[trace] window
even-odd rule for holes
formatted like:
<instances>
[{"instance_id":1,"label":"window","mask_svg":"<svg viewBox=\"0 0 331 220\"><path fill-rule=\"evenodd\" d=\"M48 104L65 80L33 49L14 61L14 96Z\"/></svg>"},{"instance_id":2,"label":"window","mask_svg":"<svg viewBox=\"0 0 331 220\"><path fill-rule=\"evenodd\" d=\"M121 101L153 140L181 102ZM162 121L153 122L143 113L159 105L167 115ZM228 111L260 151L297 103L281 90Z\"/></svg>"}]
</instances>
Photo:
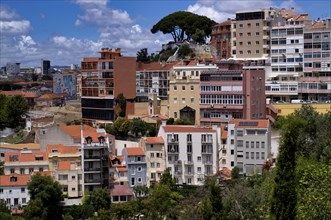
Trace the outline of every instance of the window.
<instances>
[{"instance_id":1,"label":"window","mask_svg":"<svg viewBox=\"0 0 331 220\"><path fill-rule=\"evenodd\" d=\"M76 190L75 187L72 187L72 191L75 191Z\"/></svg>"},{"instance_id":2,"label":"window","mask_svg":"<svg viewBox=\"0 0 331 220\"><path fill-rule=\"evenodd\" d=\"M260 159L260 153L258 152L256 152L256 159Z\"/></svg>"},{"instance_id":3,"label":"window","mask_svg":"<svg viewBox=\"0 0 331 220\"><path fill-rule=\"evenodd\" d=\"M39 172L43 172L43 168L39 168Z\"/></svg>"},{"instance_id":4,"label":"window","mask_svg":"<svg viewBox=\"0 0 331 220\"><path fill-rule=\"evenodd\" d=\"M138 178L138 182L141 183L142 182L142 178Z\"/></svg>"},{"instance_id":5,"label":"window","mask_svg":"<svg viewBox=\"0 0 331 220\"><path fill-rule=\"evenodd\" d=\"M0 189L0 194L4 193L3 192L3 189L1 187Z\"/></svg>"},{"instance_id":6,"label":"window","mask_svg":"<svg viewBox=\"0 0 331 220\"><path fill-rule=\"evenodd\" d=\"M24 174L25 173L25 169L24 168L20 168L20 174Z\"/></svg>"},{"instance_id":7,"label":"window","mask_svg":"<svg viewBox=\"0 0 331 220\"><path fill-rule=\"evenodd\" d=\"M251 50L248 50L247 53L250 54L251 54Z\"/></svg>"},{"instance_id":8,"label":"window","mask_svg":"<svg viewBox=\"0 0 331 220\"><path fill-rule=\"evenodd\" d=\"M256 54L259 54L259 50L256 50Z\"/></svg>"},{"instance_id":9,"label":"window","mask_svg":"<svg viewBox=\"0 0 331 220\"><path fill-rule=\"evenodd\" d=\"M192 92L194 90L194 86L192 85L190 87Z\"/></svg>"},{"instance_id":10,"label":"window","mask_svg":"<svg viewBox=\"0 0 331 220\"><path fill-rule=\"evenodd\" d=\"M193 145L189 144L187 146L187 153L192 153L192 146Z\"/></svg>"},{"instance_id":11,"label":"window","mask_svg":"<svg viewBox=\"0 0 331 220\"><path fill-rule=\"evenodd\" d=\"M239 24L239 27L243 27L243 24Z\"/></svg>"},{"instance_id":12,"label":"window","mask_svg":"<svg viewBox=\"0 0 331 220\"><path fill-rule=\"evenodd\" d=\"M184 98L182 98L182 104L185 104L186 103L186 99Z\"/></svg>"},{"instance_id":13,"label":"window","mask_svg":"<svg viewBox=\"0 0 331 220\"><path fill-rule=\"evenodd\" d=\"M254 148L254 141L251 141L251 148Z\"/></svg>"},{"instance_id":14,"label":"window","mask_svg":"<svg viewBox=\"0 0 331 220\"><path fill-rule=\"evenodd\" d=\"M174 118L177 118L177 112L174 112Z\"/></svg>"},{"instance_id":15,"label":"window","mask_svg":"<svg viewBox=\"0 0 331 220\"><path fill-rule=\"evenodd\" d=\"M185 86L182 86L182 91L185 91L186 87L185 89Z\"/></svg>"},{"instance_id":16,"label":"window","mask_svg":"<svg viewBox=\"0 0 331 220\"><path fill-rule=\"evenodd\" d=\"M160 163L157 163L157 168L160 168Z\"/></svg>"},{"instance_id":17,"label":"window","mask_svg":"<svg viewBox=\"0 0 331 220\"><path fill-rule=\"evenodd\" d=\"M251 159L254 159L254 152L251 152Z\"/></svg>"},{"instance_id":18,"label":"window","mask_svg":"<svg viewBox=\"0 0 331 220\"><path fill-rule=\"evenodd\" d=\"M174 91L177 91L177 85L174 85Z\"/></svg>"},{"instance_id":19,"label":"window","mask_svg":"<svg viewBox=\"0 0 331 220\"><path fill-rule=\"evenodd\" d=\"M260 26L260 22L259 24L257 21L256 26Z\"/></svg>"},{"instance_id":20,"label":"window","mask_svg":"<svg viewBox=\"0 0 331 220\"><path fill-rule=\"evenodd\" d=\"M261 148L265 148L265 142L263 140L261 143Z\"/></svg>"},{"instance_id":21,"label":"window","mask_svg":"<svg viewBox=\"0 0 331 220\"><path fill-rule=\"evenodd\" d=\"M249 32L246 34L249 36L251 36L251 33Z\"/></svg>"},{"instance_id":22,"label":"window","mask_svg":"<svg viewBox=\"0 0 331 220\"><path fill-rule=\"evenodd\" d=\"M162 157L162 153L156 153L156 157L158 158Z\"/></svg>"},{"instance_id":23,"label":"window","mask_svg":"<svg viewBox=\"0 0 331 220\"><path fill-rule=\"evenodd\" d=\"M265 152L261 152L261 159L263 159L264 161L265 157Z\"/></svg>"},{"instance_id":24,"label":"window","mask_svg":"<svg viewBox=\"0 0 331 220\"><path fill-rule=\"evenodd\" d=\"M249 141L246 141L245 144L246 148L249 148Z\"/></svg>"},{"instance_id":25,"label":"window","mask_svg":"<svg viewBox=\"0 0 331 220\"><path fill-rule=\"evenodd\" d=\"M68 186L67 185L63 185L62 188L63 188L63 192L68 192Z\"/></svg>"},{"instance_id":26,"label":"window","mask_svg":"<svg viewBox=\"0 0 331 220\"><path fill-rule=\"evenodd\" d=\"M150 166L151 164L151 168L155 168L155 163L151 163ZM170 158L168 156L168 161L170 161L171 161L171 155ZM169 159L170 159L170 160L169 160Z\"/></svg>"},{"instance_id":27,"label":"window","mask_svg":"<svg viewBox=\"0 0 331 220\"><path fill-rule=\"evenodd\" d=\"M260 142L256 142L256 148L259 148L260 146Z\"/></svg>"},{"instance_id":28,"label":"window","mask_svg":"<svg viewBox=\"0 0 331 220\"><path fill-rule=\"evenodd\" d=\"M201 162L201 156L198 156L197 159L198 162Z\"/></svg>"},{"instance_id":29,"label":"window","mask_svg":"<svg viewBox=\"0 0 331 220\"><path fill-rule=\"evenodd\" d=\"M234 161L231 161L231 165L233 168L234 164Z\"/></svg>"},{"instance_id":30,"label":"window","mask_svg":"<svg viewBox=\"0 0 331 220\"><path fill-rule=\"evenodd\" d=\"M259 45L259 41L256 41L256 45Z\"/></svg>"},{"instance_id":31,"label":"window","mask_svg":"<svg viewBox=\"0 0 331 220\"><path fill-rule=\"evenodd\" d=\"M25 192L25 188L21 188L21 193L24 193Z\"/></svg>"},{"instance_id":32,"label":"window","mask_svg":"<svg viewBox=\"0 0 331 220\"><path fill-rule=\"evenodd\" d=\"M153 157L154 159L154 153L150 153L152 159Z\"/></svg>"},{"instance_id":33,"label":"window","mask_svg":"<svg viewBox=\"0 0 331 220\"><path fill-rule=\"evenodd\" d=\"M174 97L174 104L178 103L177 102L177 97Z\"/></svg>"},{"instance_id":34,"label":"window","mask_svg":"<svg viewBox=\"0 0 331 220\"><path fill-rule=\"evenodd\" d=\"M261 34L258 32L256 32L256 36L259 36Z\"/></svg>"},{"instance_id":35,"label":"window","mask_svg":"<svg viewBox=\"0 0 331 220\"><path fill-rule=\"evenodd\" d=\"M197 172L201 172L201 167L197 167Z\"/></svg>"},{"instance_id":36,"label":"window","mask_svg":"<svg viewBox=\"0 0 331 220\"><path fill-rule=\"evenodd\" d=\"M194 104L194 98L189 99L191 100L191 104Z\"/></svg>"},{"instance_id":37,"label":"window","mask_svg":"<svg viewBox=\"0 0 331 220\"><path fill-rule=\"evenodd\" d=\"M246 159L249 159L249 152L246 152Z\"/></svg>"},{"instance_id":38,"label":"window","mask_svg":"<svg viewBox=\"0 0 331 220\"><path fill-rule=\"evenodd\" d=\"M251 42L249 41L246 43L249 45L251 45Z\"/></svg>"},{"instance_id":39,"label":"window","mask_svg":"<svg viewBox=\"0 0 331 220\"><path fill-rule=\"evenodd\" d=\"M10 171L11 174L15 173L15 169L11 168Z\"/></svg>"},{"instance_id":40,"label":"window","mask_svg":"<svg viewBox=\"0 0 331 220\"><path fill-rule=\"evenodd\" d=\"M29 168L29 174L31 174L35 171L34 170L33 168Z\"/></svg>"},{"instance_id":41,"label":"window","mask_svg":"<svg viewBox=\"0 0 331 220\"><path fill-rule=\"evenodd\" d=\"M142 167L137 167L137 171L140 172L142 171Z\"/></svg>"},{"instance_id":42,"label":"window","mask_svg":"<svg viewBox=\"0 0 331 220\"><path fill-rule=\"evenodd\" d=\"M22 198L22 204L26 204L26 198Z\"/></svg>"},{"instance_id":43,"label":"window","mask_svg":"<svg viewBox=\"0 0 331 220\"><path fill-rule=\"evenodd\" d=\"M231 155L234 155L234 151L235 150L231 149Z\"/></svg>"},{"instance_id":44,"label":"window","mask_svg":"<svg viewBox=\"0 0 331 220\"><path fill-rule=\"evenodd\" d=\"M59 180L67 180L68 179L68 175L66 174L59 174L58 177Z\"/></svg>"}]
</instances>

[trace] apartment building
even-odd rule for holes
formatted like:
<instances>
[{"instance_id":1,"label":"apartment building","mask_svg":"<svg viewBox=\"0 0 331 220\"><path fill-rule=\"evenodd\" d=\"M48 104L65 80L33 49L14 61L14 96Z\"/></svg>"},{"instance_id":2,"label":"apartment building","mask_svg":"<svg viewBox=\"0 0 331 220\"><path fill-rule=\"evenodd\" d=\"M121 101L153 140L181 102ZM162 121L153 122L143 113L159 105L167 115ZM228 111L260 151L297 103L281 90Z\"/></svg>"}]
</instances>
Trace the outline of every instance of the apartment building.
<instances>
[{"instance_id":1,"label":"apartment building","mask_svg":"<svg viewBox=\"0 0 331 220\"><path fill-rule=\"evenodd\" d=\"M174 63L157 62L147 63L137 62L136 67L136 97L138 101L147 101L149 98L149 94L156 94L158 99L164 100L168 99L169 82L170 78L170 73Z\"/></svg>"},{"instance_id":2,"label":"apartment building","mask_svg":"<svg viewBox=\"0 0 331 220\"><path fill-rule=\"evenodd\" d=\"M270 46L270 39L271 21L276 13L275 9L269 8L271 9L263 9L247 11L242 11L236 12L236 18L231 24L231 50L231 54L234 59L249 60L266 60L269 58Z\"/></svg>"},{"instance_id":3,"label":"apartment building","mask_svg":"<svg viewBox=\"0 0 331 220\"><path fill-rule=\"evenodd\" d=\"M166 168L165 163L164 146L164 142L163 137L145 137L141 138L140 144L144 149L146 157L147 173L146 171L147 181L147 185L148 187L160 181L161 176L164 171Z\"/></svg>"},{"instance_id":4,"label":"apartment building","mask_svg":"<svg viewBox=\"0 0 331 220\"><path fill-rule=\"evenodd\" d=\"M63 192L67 198L71 198L82 197L83 195L82 165L81 164L81 146L65 146L61 144L49 144L47 148L49 167L49 171L51 171L53 177L57 181L62 185Z\"/></svg>"},{"instance_id":5,"label":"apartment building","mask_svg":"<svg viewBox=\"0 0 331 220\"><path fill-rule=\"evenodd\" d=\"M21 174L11 173L13 174L5 175L0 175L0 200L4 200L5 201L8 208L16 208L23 207L27 206L28 202L29 202L30 198L27 187L28 183L30 179L30 175L26 174Z\"/></svg>"},{"instance_id":6,"label":"apartment building","mask_svg":"<svg viewBox=\"0 0 331 220\"><path fill-rule=\"evenodd\" d=\"M200 75L203 71L212 70L216 70L217 68L216 64L205 60L196 60L190 61L184 61L173 66L173 71L170 78L169 97L169 117L176 119L186 119L191 121L195 123L195 124L199 124L200 120L199 105L199 89Z\"/></svg>"},{"instance_id":7,"label":"apartment building","mask_svg":"<svg viewBox=\"0 0 331 220\"><path fill-rule=\"evenodd\" d=\"M110 160L111 165L110 166L111 188L117 185L128 185L128 169L124 164L124 157L122 156L112 156Z\"/></svg>"},{"instance_id":8,"label":"apartment building","mask_svg":"<svg viewBox=\"0 0 331 220\"><path fill-rule=\"evenodd\" d=\"M77 98L77 75L81 72L74 70L68 70L61 72L57 72L54 74L53 75L53 93L59 94L66 93L67 95L66 100L76 100Z\"/></svg>"},{"instance_id":9,"label":"apartment building","mask_svg":"<svg viewBox=\"0 0 331 220\"><path fill-rule=\"evenodd\" d=\"M231 56L231 19L227 19L227 20L221 23L215 25L212 29L210 47L211 45L211 52L214 58L215 57L225 59L229 59Z\"/></svg>"},{"instance_id":10,"label":"apartment building","mask_svg":"<svg viewBox=\"0 0 331 220\"><path fill-rule=\"evenodd\" d=\"M231 118L246 119L263 119L266 117L265 82L265 76L263 67L254 66L250 68L239 70L227 70L205 71L201 73L200 80L200 123L202 126L221 125L226 125Z\"/></svg>"},{"instance_id":11,"label":"apartment building","mask_svg":"<svg viewBox=\"0 0 331 220\"><path fill-rule=\"evenodd\" d=\"M279 10L272 22L271 41L271 71L266 80L266 95L271 98L272 101L284 101L289 102L293 99L298 99L298 81L303 73L303 55L304 51L303 44L304 46L303 32L305 25L310 19L309 14L295 14L293 10L283 10Z\"/></svg>"},{"instance_id":12,"label":"apartment building","mask_svg":"<svg viewBox=\"0 0 331 220\"><path fill-rule=\"evenodd\" d=\"M128 169L128 175L129 185L130 187L139 186L143 186L147 184L146 175L147 170L146 159L145 155L144 148L140 147L124 147L122 153L125 159L124 160Z\"/></svg>"},{"instance_id":13,"label":"apartment building","mask_svg":"<svg viewBox=\"0 0 331 220\"><path fill-rule=\"evenodd\" d=\"M100 58L84 58L81 63L82 83L82 92L81 96L82 110L82 117L83 123L95 124L96 125L100 123L110 123L114 120L115 112L115 98L122 92L127 101L126 114L134 114L134 108L133 101L136 96L136 62L135 57L125 57L121 55L121 50L118 48L114 50L107 48L103 48L99 51L100 55Z\"/></svg>"},{"instance_id":14,"label":"apartment building","mask_svg":"<svg viewBox=\"0 0 331 220\"><path fill-rule=\"evenodd\" d=\"M311 24L306 26L304 30L304 74L299 80L299 98L305 100L316 101L320 101L322 102L331 99L330 95L331 93L331 60L330 56L331 40L331 19L315 21Z\"/></svg>"},{"instance_id":15,"label":"apartment building","mask_svg":"<svg viewBox=\"0 0 331 220\"><path fill-rule=\"evenodd\" d=\"M111 150L109 139L104 129L97 129L91 128L82 130L82 158L83 174L84 186L83 191L92 191L97 188L109 187L110 185L109 179L110 175L109 168L110 164L109 162L109 158Z\"/></svg>"},{"instance_id":16,"label":"apartment building","mask_svg":"<svg viewBox=\"0 0 331 220\"><path fill-rule=\"evenodd\" d=\"M20 152L9 152L5 153L4 173L5 175L18 174L23 174L30 175L35 172L41 172L48 171L49 169L47 152L37 152L29 150L23 150Z\"/></svg>"},{"instance_id":17,"label":"apartment building","mask_svg":"<svg viewBox=\"0 0 331 220\"><path fill-rule=\"evenodd\" d=\"M218 166L219 162L218 152L220 147L220 128L212 128L192 126L168 125L162 125L157 136L163 136L165 149L165 159L167 168L169 168L171 173L175 178L177 184L203 185L205 178L212 175L216 174L219 168Z\"/></svg>"},{"instance_id":18,"label":"apartment building","mask_svg":"<svg viewBox=\"0 0 331 220\"><path fill-rule=\"evenodd\" d=\"M228 150L227 154L231 169L232 169L236 166L238 167L241 174L251 175L257 173L262 175L262 169L265 162L270 159L271 161L271 133L270 122L267 120L250 120L234 119L229 122L228 127Z\"/></svg>"}]
</instances>

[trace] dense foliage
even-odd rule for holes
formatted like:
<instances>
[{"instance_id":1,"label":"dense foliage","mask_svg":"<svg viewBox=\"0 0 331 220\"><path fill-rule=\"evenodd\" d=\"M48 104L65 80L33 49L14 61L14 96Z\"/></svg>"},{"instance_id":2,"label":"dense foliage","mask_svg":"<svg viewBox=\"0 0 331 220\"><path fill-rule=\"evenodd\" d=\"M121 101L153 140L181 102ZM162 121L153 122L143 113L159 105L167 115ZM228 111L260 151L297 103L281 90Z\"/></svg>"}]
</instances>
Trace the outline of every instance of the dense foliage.
<instances>
[{"instance_id":1,"label":"dense foliage","mask_svg":"<svg viewBox=\"0 0 331 220\"><path fill-rule=\"evenodd\" d=\"M210 36L212 29L216 22L212 20L205 16L201 16L190 12L180 11L168 15L163 18L156 24L152 27L151 32L156 34L159 30L164 34L171 34L175 42L180 42L184 40L190 41L192 38L196 42L201 43L205 42L206 38Z\"/></svg>"},{"instance_id":2,"label":"dense foliage","mask_svg":"<svg viewBox=\"0 0 331 220\"><path fill-rule=\"evenodd\" d=\"M21 96L17 96L9 97L0 94L0 107L1 105L0 112L0 130L1 130L7 127L14 128L23 127L24 125L24 121L22 117L28 110L28 105L26 100Z\"/></svg>"},{"instance_id":3,"label":"dense foliage","mask_svg":"<svg viewBox=\"0 0 331 220\"><path fill-rule=\"evenodd\" d=\"M115 98L117 112L116 113L116 117L125 117L126 115L126 99L124 95L122 94L124 93L120 93L116 98L116 100Z\"/></svg>"}]
</instances>

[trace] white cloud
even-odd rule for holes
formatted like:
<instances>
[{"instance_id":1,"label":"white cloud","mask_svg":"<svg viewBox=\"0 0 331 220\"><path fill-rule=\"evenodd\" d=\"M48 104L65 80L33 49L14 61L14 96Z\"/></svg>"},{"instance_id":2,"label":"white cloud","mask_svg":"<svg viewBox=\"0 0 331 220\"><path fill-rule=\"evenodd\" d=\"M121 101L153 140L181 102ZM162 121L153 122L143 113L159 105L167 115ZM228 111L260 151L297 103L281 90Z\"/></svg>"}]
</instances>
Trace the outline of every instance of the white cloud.
<instances>
[{"instance_id":1,"label":"white cloud","mask_svg":"<svg viewBox=\"0 0 331 220\"><path fill-rule=\"evenodd\" d=\"M208 1L202 0L198 0L194 5L189 5L187 11L189 11L197 14L206 16L218 22L222 22L228 18L234 18L236 11L240 11L247 10L265 8L272 7L276 6L272 0L258 0L242 1L236 0L238 1L224 0L212 0Z\"/></svg>"},{"instance_id":2,"label":"white cloud","mask_svg":"<svg viewBox=\"0 0 331 220\"><path fill-rule=\"evenodd\" d=\"M0 32L3 34L18 34L27 33L30 29L31 28L30 21L26 20L23 20L19 21L0 21Z\"/></svg>"},{"instance_id":3,"label":"white cloud","mask_svg":"<svg viewBox=\"0 0 331 220\"><path fill-rule=\"evenodd\" d=\"M13 11L9 10L5 5L0 5L0 20L9 20L16 19L18 18L17 14Z\"/></svg>"}]
</instances>

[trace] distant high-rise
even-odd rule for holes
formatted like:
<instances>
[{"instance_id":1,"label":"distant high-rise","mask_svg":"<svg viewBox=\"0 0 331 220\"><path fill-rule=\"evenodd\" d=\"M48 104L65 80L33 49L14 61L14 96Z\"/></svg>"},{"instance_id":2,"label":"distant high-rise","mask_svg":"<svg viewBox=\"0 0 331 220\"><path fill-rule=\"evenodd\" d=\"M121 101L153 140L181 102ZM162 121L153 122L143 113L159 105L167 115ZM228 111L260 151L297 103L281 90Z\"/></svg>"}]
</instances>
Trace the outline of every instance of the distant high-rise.
<instances>
[{"instance_id":1,"label":"distant high-rise","mask_svg":"<svg viewBox=\"0 0 331 220\"><path fill-rule=\"evenodd\" d=\"M48 60L41 60L41 62L42 74L44 75L48 74L51 67L50 65L50 61Z\"/></svg>"},{"instance_id":2,"label":"distant high-rise","mask_svg":"<svg viewBox=\"0 0 331 220\"><path fill-rule=\"evenodd\" d=\"M20 63L7 63L6 66L6 73L9 74L16 74L20 73Z\"/></svg>"}]
</instances>

